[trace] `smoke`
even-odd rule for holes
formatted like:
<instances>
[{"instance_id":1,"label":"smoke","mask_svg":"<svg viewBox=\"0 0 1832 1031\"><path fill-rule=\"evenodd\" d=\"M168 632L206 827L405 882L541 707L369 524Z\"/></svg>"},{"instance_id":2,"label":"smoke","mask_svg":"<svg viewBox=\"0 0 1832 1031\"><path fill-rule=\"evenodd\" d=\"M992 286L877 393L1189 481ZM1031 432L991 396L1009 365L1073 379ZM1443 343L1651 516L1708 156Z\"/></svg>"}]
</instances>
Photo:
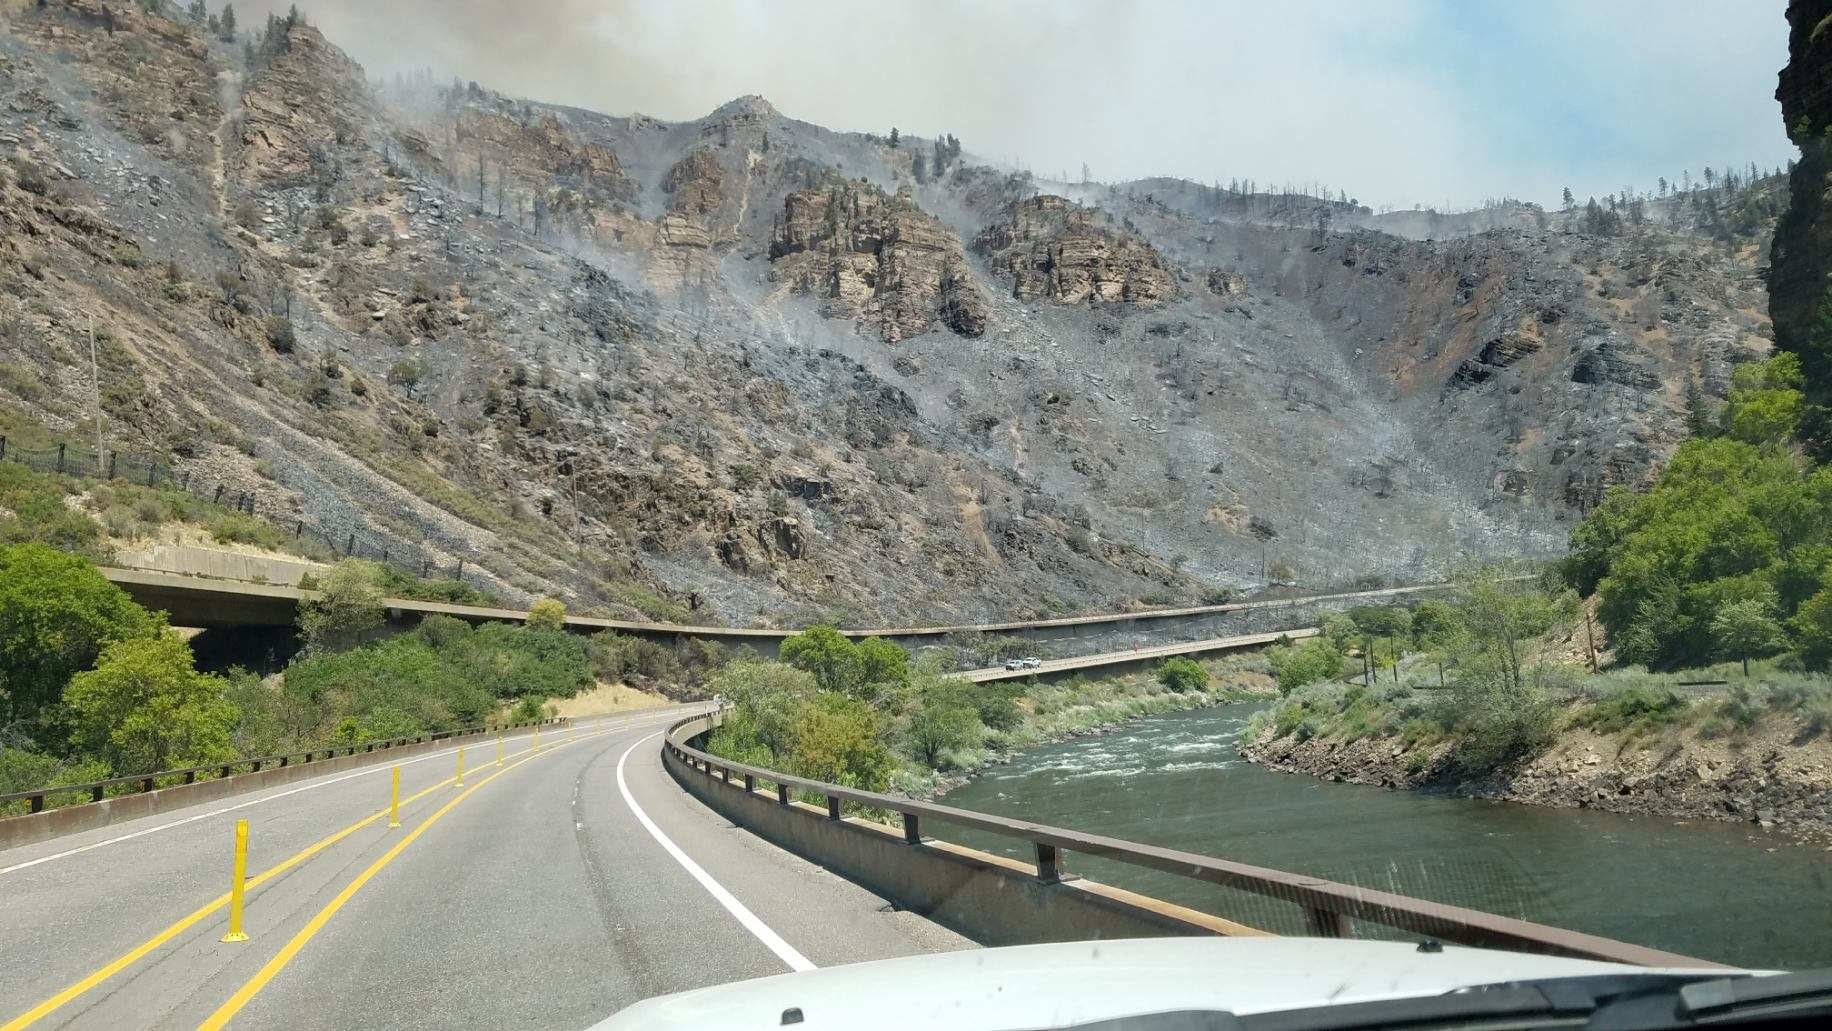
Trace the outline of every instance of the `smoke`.
<instances>
[{"instance_id":1,"label":"smoke","mask_svg":"<svg viewBox=\"0 0 1832 1031\"><path fill-rule=\"evenodd\" d=\"M1662 0L1612 6L1606 18L1579 0L1523 5L1444 5L1431 0L1268 4L1254 0L1013 0L990 4L967 0L859 4L844 0L308 0L305 15L376 76L425 67L530 99L678 120L698 118L739 94L761 93L786 115L842 130L956 133L975 156L1077 179L1083 162L1106 181L1158 174L1340 187L1370 203L1464 204L1503 193L1548 203L1569 183L1582 197L1725 161L1779 163L1790 155L1770 93L1786 44L1778 3L1723 6L1719 0ZM279 0L253 0L245 25L287 5Z\"/></svg>"}]
</instances>

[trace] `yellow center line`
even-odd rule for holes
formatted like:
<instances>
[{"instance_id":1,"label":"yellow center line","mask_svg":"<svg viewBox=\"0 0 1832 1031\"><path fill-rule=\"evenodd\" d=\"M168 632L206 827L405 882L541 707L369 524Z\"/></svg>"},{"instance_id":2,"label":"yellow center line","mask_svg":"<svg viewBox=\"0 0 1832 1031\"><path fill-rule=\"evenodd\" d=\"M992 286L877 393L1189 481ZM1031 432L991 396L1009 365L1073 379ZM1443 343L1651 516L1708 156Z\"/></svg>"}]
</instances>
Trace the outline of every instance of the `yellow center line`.
<instances>
[{"instance_id":1,"label":"yellow center line","mask_svg":"<svg viewBox=\"0 0 1832 1031\"><path fill-rule=\"evenodd\" d=\"M0 1031L20 1031L79 997L220 910L228 903L230 896L226 892L137 946L1 1026ZM244 891L250 891L385 816L388 810L382 809L322 839L247 881ZM410 804L452 783L454 779L449 777L403 800L402 805ZM525 749L515 766L533 756L532 749Z\"/></svg>"},{"instance_id":2,"label":"yellow center line","mask_svg":"<svg viewBox=\"0 0 1832 1031\"><path fill-rule=\"evenodd\" d=\"M277 975L356 893L435 823L488 783L535 757L531 755L487 776L448 801L354 878L259 970L214 1012L199 1025L199 1031L219 1031ZM549 754L576 742L627 728L619 727L597 731L548 746L542 754Z\"/></svg>"}]
</instances>

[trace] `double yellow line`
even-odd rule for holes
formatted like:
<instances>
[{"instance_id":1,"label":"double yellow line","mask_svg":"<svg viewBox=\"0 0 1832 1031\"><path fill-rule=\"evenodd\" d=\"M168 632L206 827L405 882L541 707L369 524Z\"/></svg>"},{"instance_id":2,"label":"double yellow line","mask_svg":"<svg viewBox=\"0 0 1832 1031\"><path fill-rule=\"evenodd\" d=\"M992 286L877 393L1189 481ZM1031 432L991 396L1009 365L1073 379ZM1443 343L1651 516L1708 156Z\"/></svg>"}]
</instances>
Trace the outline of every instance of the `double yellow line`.
<instances>
[{"instance_id":1,"label":"double yellow line","mask_svg":"<svg viewBox=\"0 0 1832 1031\"><path fill-rule=\"evenodd\" d=\"M356 892L433 824L491 780L535 758L582 740L627 728L622 724L541 748L530 748L522 757L473 784L428 817L354 879L282 949L200 1026L206 1028L220 1028L275 976ZM1 1026L0 1031L19 1031L46 1017L216 913L229 903L230 895L225 893L103 966ZM388 815L385 808L320 840L247 881L244 890L252 890ZM403 804L410 804L454 783L455 778L447 778L408 797Z\"/></svg>"}]
</instances>

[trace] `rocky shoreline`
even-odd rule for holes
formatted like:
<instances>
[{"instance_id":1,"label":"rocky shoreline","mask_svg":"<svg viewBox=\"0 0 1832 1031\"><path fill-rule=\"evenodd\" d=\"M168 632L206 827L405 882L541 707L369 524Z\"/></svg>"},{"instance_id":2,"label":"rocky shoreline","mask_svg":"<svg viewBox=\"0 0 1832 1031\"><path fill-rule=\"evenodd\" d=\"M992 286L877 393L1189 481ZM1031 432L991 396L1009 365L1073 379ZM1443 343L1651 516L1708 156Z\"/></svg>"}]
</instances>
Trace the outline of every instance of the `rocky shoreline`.
<instances>
[{"instance_id":1,"label":"rocky shoreline","mask_svg":"<svg viewBox=\"0 0 1832 1031\"><path fill-rule=\"evenodd\" d=\"M1832 747L1822 736L1803 742L1778 728L1731 743L1681 733L1651 740L1571 731L1544 754L1511 770L1478 778L1460 778L1449 772L1448 743L1410 750L1395 738L1331 739L1263 736L1240 746L1243 757L1269 769L1330 780L1403 789L1445 791L1463 796L1687 820L1713 820L1752 823L1813 839L1832 841Z\"/></svg>"}]
</instances>

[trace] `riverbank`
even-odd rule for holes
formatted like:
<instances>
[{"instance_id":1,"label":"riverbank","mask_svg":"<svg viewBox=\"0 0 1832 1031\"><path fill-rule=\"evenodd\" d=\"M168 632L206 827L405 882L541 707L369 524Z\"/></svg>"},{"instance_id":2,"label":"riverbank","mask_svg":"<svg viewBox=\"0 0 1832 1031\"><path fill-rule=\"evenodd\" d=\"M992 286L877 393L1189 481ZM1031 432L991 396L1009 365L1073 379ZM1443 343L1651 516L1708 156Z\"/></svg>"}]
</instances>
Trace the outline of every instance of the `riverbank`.
<instances>
[{"instance_id":1,"label":"riverbank","mask_svg":"<svg viewBox=\"0 0 1832 1031\"><path fill-rule=\"evenodd\" d=\"M1563 728L1542 752L1501 769L1471 774L1458 767L1455 740L1409 741L1401 734L1379 734L1357 737L1302 733L1269 720L1239 746L1244 758L1268 769L1329 780L1407 790L1424 790L1543 806L1588 809L1690 820L1716 820L1762 824L1815 840L1832 840L1832 740L1779 713L1766 714L1745 730L1707 737L1696 724L1676 721L1663 727L1603 731L1582 725L1584 706L1563 713Z\"/></svg>"},{"instance_id":2,"label":"riverbank","mask_svg":"<svg viewBox=\"0 0 1832 1031\"><path fill-rule=\"evenodd\" d=\"M1077 738L1108 734L1142 718L1248 701L1265 701L1277 698L1277 689L1262 651L1232 653L1199 662L1209 679L1201 689L1178 692L1161 683L1154 671L1141 671L1098 679L1078 677L1062 681L1027 685L1016 703L1023 717L1011 730L987 738L980 748L954 754L955 767L947 770L904 769L896 778L895 787L912 798L931 799L960 787L989 768L1009 763L1022 751Z\"/></svg>"}]
</instances>

